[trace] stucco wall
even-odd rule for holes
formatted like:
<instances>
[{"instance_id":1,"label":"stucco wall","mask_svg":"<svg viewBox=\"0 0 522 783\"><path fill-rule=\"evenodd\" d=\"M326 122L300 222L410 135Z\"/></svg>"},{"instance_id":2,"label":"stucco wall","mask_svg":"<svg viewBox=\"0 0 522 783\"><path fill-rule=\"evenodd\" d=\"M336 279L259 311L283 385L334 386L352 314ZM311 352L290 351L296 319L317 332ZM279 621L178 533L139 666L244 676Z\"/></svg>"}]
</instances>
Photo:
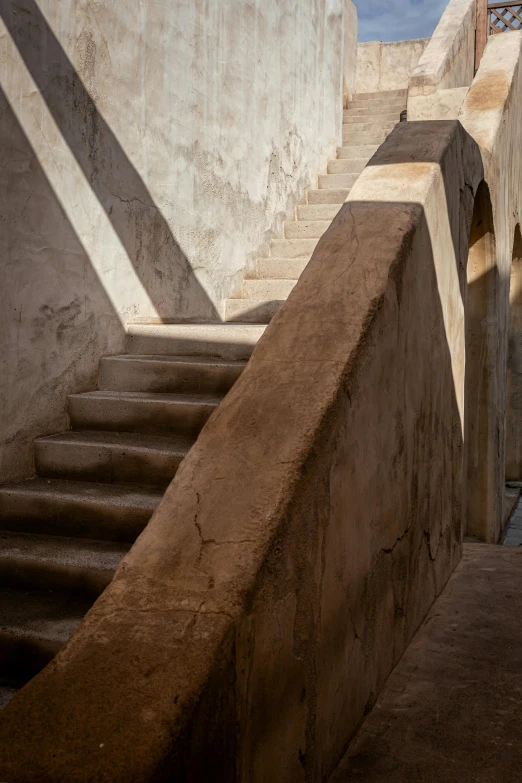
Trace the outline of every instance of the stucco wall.
<instances>
[{"instance_id":1,"label":"stucco wall","mask_svg":"<svg viewBox=\"0 0 522 783\"><path fill-rule=\"evenodd\" d=\"M357 10L352 0L344 0L344 67L343 92L344 106L351 99L356 90L356 77L357 61L358 39L358 21Z\"/></svg>"},{"instance_id":2,"label":"stucco wall","mask_svg":"<svg viewBox=\"0 0 522 783\"><path fill-rule=\"evenodd\" d=\"M295 783L328 779L357 727L460 557L464 408L464 300L467 245L474 193L484 174L478 148L456 123L400 123L377 153L316 250L296 288L265 331L243 375L209 421L175 477L155 515L80 628L50 666L28 684L0 716L6 751L0 771L15 783L24 747L23 775L34 769L59 779L75 760L78 781L104 780L104 769L140 781L172 779ZM39 704L38 716L23 707Z\"/></svg>"},{"instance_id":3,"label":"stucco wall","mask_svg":"<svg viewBox=\"0 0 522 783\"><path fill-rule=\"evenodd\" d=\"M32 437L65 428L65 394L93 387L99 355L121 351L125 324L136 319L220 319L223 299L235 291L257 254L265 252L271 236L334 151L342 130L343 0L303 0L296 15L294 0L276 0L146 3L139 0L61 0L1 0L0 44L3 92L0 120L0 146L5 164L2 176L2 279L4 295L2 345L5 440L0 457L0 481L30 474Z\"/></svg>"},{"instance_id":4,"label":"stucco wall","mask_svg":"<svg viewBox=\"0 0 522 783\"><path fill-rule=\"evenodd\" d=\"M243 375L202 431L150 523L120 567L114 580L54 662L29 683L0 715L2 777L15 783L31 778L67 779L74 761L79 781L113 781L115 772L138 781L181 779L304 781L325 779L459 558L466 491L466 312L469 299L467 264L472 216L479 192L491 194L495 239L492 270L499 279L488 339L492 339L485 373L497 387L487 424L493 435L486 457L494 456L490 480L499 500L503 492L505 394L510 272L514 241L521 218L522 32L492 37L461 113L461 122L400 123L374 157L327 233L323 236L303 276L260 340ZM493 514L491 535L501 533Z\"/></svg>"},{"instance_id":5,"label":"stucco wall","mask_svg":"<svg viewBox=\"0 0 522 783\"><path fill-rule=\"evenodd\" d=\"M428 43L429 39L414 39L400 42L384 43L379 41L360 43L357 50L356 92L361 93L403 89L407 89L410 75L417 65L420 57Z\"/></svg>"},{"instance_id":6,"label":"stucco wall","mask_svg":"<svg viewBox=\"0 0 522 783\"><path fill-rule=\"evenodd\" d=\"M476 4L476 0L450 0L430 41L411 76L408 87L408 120L453 119L457 117L475 73Z\"/></svg>"}]
</instances>

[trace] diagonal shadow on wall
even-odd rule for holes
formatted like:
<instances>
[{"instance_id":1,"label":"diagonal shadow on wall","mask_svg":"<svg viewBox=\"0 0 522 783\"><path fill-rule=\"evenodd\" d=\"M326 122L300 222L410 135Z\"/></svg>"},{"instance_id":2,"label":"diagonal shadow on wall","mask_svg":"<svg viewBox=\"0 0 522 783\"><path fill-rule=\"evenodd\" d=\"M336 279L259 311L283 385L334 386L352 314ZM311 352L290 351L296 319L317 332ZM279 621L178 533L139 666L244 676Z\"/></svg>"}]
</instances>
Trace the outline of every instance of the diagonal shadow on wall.
<instances>
[{"instance_id":1,"label":"diagonal shadow on wall","mask_svg":"<svg viewBox=\"0 0 522 783\"><path fill-rule=\"evenodd\" d=\"M2 160L2 187L0 191L0 221L4 229L0 235L0 273L4 288L3 305L0 312L0 352L2 364L0 383L0 481L30 475L32 471L32 442L35 436L67 429L66 399L69 392L95 388L100 355L123 349L124 332L121 322L81 242L4 93L0 89L0 156Z\"/></svg>"},{"instance_id":2,"label":"diagonal shadow on wall","mask_svg":"<svg viewBox=\"0 0 522 783\"><path fill-rule=\"evenodd\" d=\"M97 107L79 75L34 0L0 0L0 14L64 138L113 226L160 318L220 320L217 311L195 276L192 268L146 185Z\"/></svg>"}]
</instances>

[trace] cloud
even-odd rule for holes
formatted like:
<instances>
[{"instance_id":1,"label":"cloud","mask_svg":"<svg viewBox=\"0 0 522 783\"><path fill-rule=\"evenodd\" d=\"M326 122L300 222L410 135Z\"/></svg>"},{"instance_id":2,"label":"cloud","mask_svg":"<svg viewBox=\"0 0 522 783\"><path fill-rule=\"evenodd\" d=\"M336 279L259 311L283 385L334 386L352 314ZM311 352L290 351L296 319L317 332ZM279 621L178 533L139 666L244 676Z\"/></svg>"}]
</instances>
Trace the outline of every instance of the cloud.
<instances>
[{"instance_id":1,"label":"cloud","mask_svg":"<svg viewBox=\"0 0 522 783\"><path fill-rule=\"evenodd\" d=\"M357 7L359 20L359 41L370 41L374 40L395 41L416 38L425 38L431 36L447 4L447 0L385 0L353 0Z\"/></svg>"}]
</instances>

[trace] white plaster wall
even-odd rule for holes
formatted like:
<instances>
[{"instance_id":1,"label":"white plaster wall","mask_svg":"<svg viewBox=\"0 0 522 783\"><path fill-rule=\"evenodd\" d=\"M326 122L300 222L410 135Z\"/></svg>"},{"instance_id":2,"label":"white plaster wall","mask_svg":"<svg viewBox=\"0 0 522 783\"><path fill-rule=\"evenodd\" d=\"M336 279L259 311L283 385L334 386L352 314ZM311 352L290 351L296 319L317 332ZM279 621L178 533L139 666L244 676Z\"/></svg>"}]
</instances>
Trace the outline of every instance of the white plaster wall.
<instances>
[{"instance_id":1,"label":"white plaster wall","mask_svg":"<svg viewBox=\"0 0 522 783\"><path fill-rule=\"evenodd\" d=\"M430 39L414 39L400 42L384 43L379 41L359 43L357 53L356 84L356 93L362 93L402 89L407 89L410 76L417 64Z\"/></svg>"},{"instance_id":2,"label":"white plaster wall","mask_svg":"<svg viewBox=\"0 0 522 783\"><path fill-rule=\"evenodd\" d=\"M476 20L476 0L450 0L430 41L411 76L409 87L409 98L424 95L430 95L437 91L469 87L474 79ZM416 116L415 119L430 119L433 117ZM410 116L410 105L408 111Z\"/></svg>"},{"instance_id":3,"label":"white plaster wall","mask_svg":"<svg viewBox=\"0 0 522 783\"><path fill-rule=\"evenodd\" d=\"M345 0L344 5L344 71L343 90L344 104L346 105L356 91L356 77L357 61L358 39L358 21L357 10L352 0Z\"/></svg>"},{"instance_id":4,"label":"white plaster wall","mask_svg":"<svg viewBox=\"0 0 522 783\"><path fill-rule=\"evenodd\" d=\"M94 387L99 356L122 350L125 325L135 319L220 320L223 299L235 290L259 253L265 252L271 237L339 144L342 119L343 42L343 0L176 0L167 4L143 0L17 0L1 0L0 52L3 99L0 111L0 143L3 158L1 279L5 295L2 316L3 408L0 480L26 475L31 471L31 442L34 436L58 431L66 425L66 394Z\"/></svg>"}]
</instances>

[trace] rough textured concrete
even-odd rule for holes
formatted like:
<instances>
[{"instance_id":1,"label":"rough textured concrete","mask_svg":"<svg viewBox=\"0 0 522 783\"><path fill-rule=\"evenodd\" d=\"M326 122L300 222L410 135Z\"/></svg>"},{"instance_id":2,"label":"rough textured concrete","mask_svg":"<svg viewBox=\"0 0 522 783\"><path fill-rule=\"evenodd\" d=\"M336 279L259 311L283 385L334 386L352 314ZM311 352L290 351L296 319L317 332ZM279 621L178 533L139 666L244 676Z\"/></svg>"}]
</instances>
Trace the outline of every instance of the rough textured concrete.
<instances>
[{"instance_id":1,"label":"rough textured concrete","mask_svg":"<svg viewBox=\"0 0 522 783\"><path fill-rule=\"evenodd\" d=\"M368 93L386 90L404 89L408 87L409 79L430 39L414 39L412 40L389 43L377 41L358 44L357 56L356 89L357 93Z\"/></svg>"},{"instance_id":2,"label":"rough textured concrete","mask_svg":"<svg viewBox=\"0 0 522 783\"><path fill-rule=\"evenodd\" d=\"M0 715L2 746L0 774L14 783L52 774L55 780L100 781L132 777L137 781L182 779L306 781L324 779L334 770L350 738L460 558L462 514L461 489L462 474L464 313L462 298L473 196L484 173L476 145L453 123L400 124L374 157L320 243L302 277L261 338L244 373L207 424L176 475L154 517L72 639L49 666L23 689ZM39 703L38 715L26 707ZM118 731L118 743L107 742Z\"/></svg>"},{"instance_id":3,"label":"rough textured concrete","mask_svg":"<svg viewBox=\"0 0 522 783\"><path fill-rule=\"evenodd\" d=\"M520 694L522 690L522 551L478 544L464 546L463 560L394 672L330 783L456 783L509 783L519 780L522 763L522 747L520 741Z\"/></svg>"},{"instance_id":4,"label":"rough textured concrete","mask_svg":"<svg viewBox=\"0 0 522 783\"><path fill-rule=\"evenodd\" d=\"M4 92L0 98L0 147L6 164L3 175L2 287L6 304L2 311L2 411L5 434L0 453L0 480L31 475L31 442L35 436L59 431L66 426L65 395L94 387L99 356L122 351L125 325L134 318L219 319L224 298L232 293L288 214L332 154L340 139L343 60L343 0L305 0L296 17L294 0L278 2L194 2L190 0L148 4L135 0L87 2L80 0L2 0L0 36Z\"/></svg>"},{"instance_id":5,"label":"rough textured concrete","mask_svg":"<svg viewBox=\"0 0 522 783\"><path fill-rule=\"evenodd\" d=\"M343 77L343 95L344 105L346 105L356 91L356 80L358 37L358 23L357 10L352 0L344 0L344 54Z\"/></svg>"},{"instance_id":6,"label":"rough textured concrete","mask_svg":"<svg viewBox=\"0 0 522 783\"><path fill-rule=\"evenodd\" d=\"M448 119L456 118L465 96L465 88L471 85L475 71L475 36L476 0L450 0L444 11L440 21L409 80L408 111L408 119L413 120Z\"/></svg>"}]
</instances>

